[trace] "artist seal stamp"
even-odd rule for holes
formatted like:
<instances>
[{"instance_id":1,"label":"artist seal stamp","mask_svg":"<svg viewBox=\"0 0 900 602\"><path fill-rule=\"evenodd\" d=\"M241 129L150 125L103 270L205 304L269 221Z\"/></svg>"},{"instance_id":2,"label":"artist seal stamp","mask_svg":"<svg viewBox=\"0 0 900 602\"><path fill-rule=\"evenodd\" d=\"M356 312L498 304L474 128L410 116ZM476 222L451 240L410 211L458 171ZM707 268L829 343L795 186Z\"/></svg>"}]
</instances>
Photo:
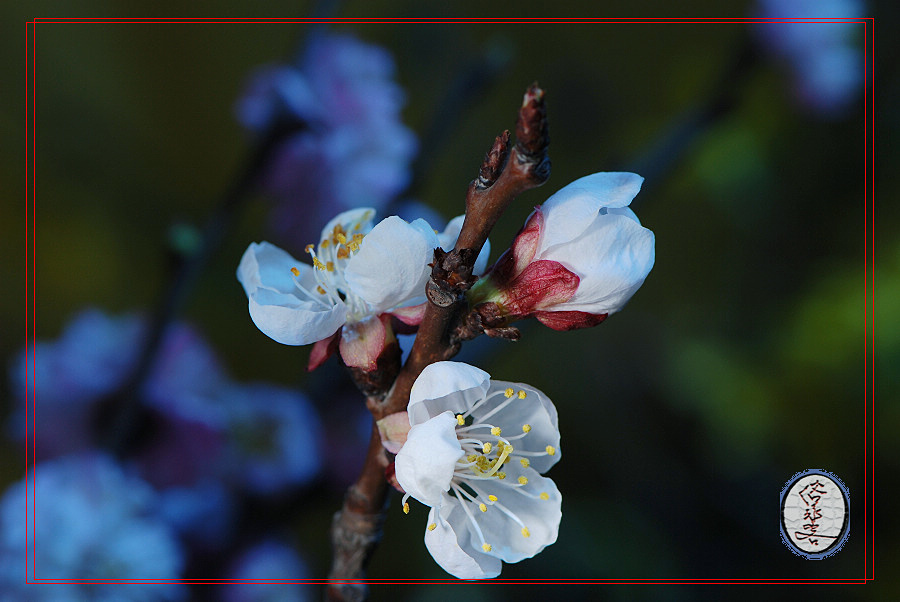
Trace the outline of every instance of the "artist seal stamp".
<instances>
[{"instance_id":1,"label":"artist seal stamp","mask_svg":"<svg viewBox=\"0 0 900 602\"><path fill-rule=\"evenodd\" d=\"M847 488L839 478L829 472L818 469L812 469L794 475L782 489L780 503L781 516L780 526L782 539L789 549L796 554L811 560L823 559L839 551L846 541L849 533L849 494Z\"/></svg>"}]
</instances>

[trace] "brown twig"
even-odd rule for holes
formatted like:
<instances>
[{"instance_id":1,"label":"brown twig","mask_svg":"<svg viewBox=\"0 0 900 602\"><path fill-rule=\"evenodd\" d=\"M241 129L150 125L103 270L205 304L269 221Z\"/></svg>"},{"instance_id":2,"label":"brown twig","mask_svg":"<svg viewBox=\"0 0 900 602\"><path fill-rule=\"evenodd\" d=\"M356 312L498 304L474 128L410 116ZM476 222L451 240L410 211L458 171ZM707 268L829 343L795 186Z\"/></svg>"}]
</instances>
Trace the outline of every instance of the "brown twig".
<instances>
[{"instance_id":1,"label":"brown twig","mask_svg":"<svg viewBox=\"0 0 900 602\"><path fill-rule=\"evenodd\" d=\"M375 420L406 409L412 384L426 366L435 362L450 359L459 351L460 343L454 334L465 317L467 306L465 293L475 281L472 271L476 259L494 225L508 205L523 191L541 185L549 178L550 164L547 152L549 142L543 93L536 83L526 91L516 126L517 144L510 150L509 133L505 132L498 136L482 164L477 178L470 184L466 199L466 217L454 249L448 253L439 248L435 250L431 278L426 288L428 303L409 357L383 399L370 393L367 405ZM385 473L390 461L375 427L360 477L348 491L342 510L335 515L332 531L334 556L330 579L360 579L380 536L387 496ZM363 600L367 592L362 582L338 582L329 585L326 595L329 600Z\"/></svg>"}]
</instances>

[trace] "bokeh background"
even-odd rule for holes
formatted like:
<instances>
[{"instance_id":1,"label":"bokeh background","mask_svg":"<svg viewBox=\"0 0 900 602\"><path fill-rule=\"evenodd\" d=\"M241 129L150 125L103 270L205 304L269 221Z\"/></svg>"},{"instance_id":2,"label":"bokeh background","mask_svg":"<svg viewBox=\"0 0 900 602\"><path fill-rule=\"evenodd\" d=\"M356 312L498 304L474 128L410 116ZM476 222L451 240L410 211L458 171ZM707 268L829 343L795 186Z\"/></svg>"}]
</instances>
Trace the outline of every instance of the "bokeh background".
<instances>
[{"instance_id":1,"label":"bokeh background","mask_svg":"<svg viewBox=\"0 0 900 602\"><path fill-rule=\"evenodd\" d=\"M749 24L340 24L329 27L390 51L406 98L402 121L419 136L416 179L402 197L417 199L447 219L460 213L467 184L496 133L512 126L524 87L536 79L547 92L553 173L546 186L521 195L490 236L497 257L534 206L571 180L596 171L634 170L648 179L632 207L656 236L656 266L626 309L596 328L562 334L529 323L520 342L477 341L462 355L500 379L525 381L545 391L558 406L565 458L550 473L564 495L559 541L534 559L503 567L503 578L854 578L863 577L864 130L862 89L836 110L822 112L799 101L792 66L771 52ZM174 236L203 226L249 153L253 137L237 121L234 107L254 69L293 58L311 28L298 24L39 24L37 30L37 176L36 331L39 339L55 340L78 312L92 306L113 314L151 310L165 287ZM269 236L271 202L259 190L248 198L178 314L204 336L236 382L263 381L304 391L321 417L321 474L266 508L266 527L299 552L310 576L325 577L329 562L328 525L363 457L368 430L361 403L347 397L335 360L311 375L304 370L310 349L279 346L251 323L235 269L245 246ZM900 354L900 246L895 149L888 142L898 128L895 48L879 41L875 74L876 148L874 359L878 475L893 474L897 467L896 408ZM787 479L806 468L823 468L837 474L850 489L851 533L844 550L821 562L810 562L791 554L778 537L778 496ZM11 371L23 343L23 114L20 72L8 78L0 118L9 134L0 171L6 186L0 239L4 249L0 354ZM369 573L372 578L444 578L421 542L426 509L416 505L407 517L394 502ZM890 591L884 575L898 554L896 522L883 502L877 523L879 579L874 586L833 586L840 598L865 599ZM715 595L710 589L688 586L566 590L569 598L688 599ZM445 15L443 4L424 2L346 2L332 14ZM0 490L21 479L24 462L15 424L5 430ZM446 585L375 586L372 599L446 599ZM510 599L510 585L470 585L453 593L486 600ZM30 14L15 17L111 14L111 6L97 2L76 13L38 4ZM875 17L883 40L895 16L890 3L869 3L862 14ZM20 396L10 372L0 404L3 421L11 420ZM268 15L307 16L314 10L309 2L267 4ZM21 29L1 42L11 62L21 62ZM684 15L722 15L717 2L691 2ZM626 16L670 14L668 3L650 4L637 13L611 8ZM758 15L756 3L734 3L727 16ZM556 594L535 585L516 593L537 599ZM524 2L516 15L538 16L541 3ZM183 6L161 4L153 14L185 14ZM861 49L863 26L856 25L847 42ZM216 589L205 585L189 595L215 599ZM759 597L759 590L740 589L733 596Z\"/></svg>"}]
</instances>

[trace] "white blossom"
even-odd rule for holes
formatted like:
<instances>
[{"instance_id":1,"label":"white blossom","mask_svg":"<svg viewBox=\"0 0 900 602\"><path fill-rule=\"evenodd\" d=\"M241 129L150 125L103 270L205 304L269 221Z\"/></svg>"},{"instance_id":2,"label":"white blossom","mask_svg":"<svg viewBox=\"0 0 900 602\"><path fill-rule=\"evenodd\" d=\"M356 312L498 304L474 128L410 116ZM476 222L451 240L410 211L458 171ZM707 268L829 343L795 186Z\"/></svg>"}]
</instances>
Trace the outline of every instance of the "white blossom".
<instances>
[{"instance_id":1,"label":"white blossom","mask_svg":"<svg viewBox=\"0 0 900 602\"><path fill-rule=\"evenodd\" d=\"M372 370L382 349L394 336L386 316L390 314L407 323L416 325L421 318L425 298L424 292L435 247L453 247L462 218L453 219L443 233L437 233L422 218L409 223L396 216L389 216L373 227L374 209L362 208L343 212L329 222L323 230L318 245L308 244L306 249L312 258L313 266L298 261L286 252L266 242L250 244L242 259L236 275L247 293L251 318L263 333L283 344L300 345L329 341L343 327L339 342L342 358L347 365ZM475 268L483 271L489 249L486 245ZM322 350L320 354L322 360L328 355Z\"/></svg>"},{"instance_id":2,"label":"white blossom","mask_svg":"<svg viewBox=\"0 0 900 602\"><path fill-rule=\"evenodd\" d=\"M425 545L440 566L460 579L490 578L499 575L502 562L516 562L529 558L556 541L561 514L561 495L552 480L541 475L561 458L556 408L544 393L528 385L490 380L490 376L480 369L458 362L438 362L425 368L413 386L408 407L410 430L395 459L396 478L407 494L404 498L404 511L408 511L407 498L411 496L430 507L425 534Z\"/></svg>"}]
</instances>

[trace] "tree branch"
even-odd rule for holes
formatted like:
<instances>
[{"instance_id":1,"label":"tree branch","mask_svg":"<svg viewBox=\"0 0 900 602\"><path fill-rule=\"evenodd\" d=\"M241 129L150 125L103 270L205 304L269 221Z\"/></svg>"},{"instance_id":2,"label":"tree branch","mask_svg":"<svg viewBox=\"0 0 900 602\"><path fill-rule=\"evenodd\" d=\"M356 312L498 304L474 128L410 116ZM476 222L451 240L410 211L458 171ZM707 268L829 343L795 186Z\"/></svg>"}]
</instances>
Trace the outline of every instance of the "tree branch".
<instances>
[{"instance_id":1,"label":"tree branch","mask_svg":"<svg viewBox=\"0 0 900 602\"><path fill-rule=\"evenodd\" d=\"M425 367L438 361L451 359L459 351L460 343L455 333L467 310L466 292L476 280L472 273L475 261L494 225L508 205L522 192L545 182L549 176L550 164L547 152L549 140L542 90L534 83L525 94L516 125L517 144L511 149L508 131L499 135L482 163L478 177L470 183L466 199L466 217L454 249L448 253L439 248L435 249L432 276L426 287L428 304L408 359L385 397L368 396L367 405L375 420L406 409L412 385ZM380 537L387 496L385 472L391 461L382 445L378 429L374 428L361 476L348 491L342 510L335 515L332 531L334 557L330 579L360 579ZM359 582L330 584L326 593L329 600L363 600L366 594L365 584Z\"/></svg>"}]
</instances>

